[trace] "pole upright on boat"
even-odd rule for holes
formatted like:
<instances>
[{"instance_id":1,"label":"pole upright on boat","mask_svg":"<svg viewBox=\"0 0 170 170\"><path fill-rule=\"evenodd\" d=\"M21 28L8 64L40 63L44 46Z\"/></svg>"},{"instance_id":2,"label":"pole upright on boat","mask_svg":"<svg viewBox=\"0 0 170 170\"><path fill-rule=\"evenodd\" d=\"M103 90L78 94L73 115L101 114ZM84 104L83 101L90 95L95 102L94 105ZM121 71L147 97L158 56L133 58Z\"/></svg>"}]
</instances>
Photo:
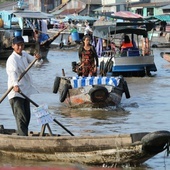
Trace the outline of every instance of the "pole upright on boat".
<instances>
[{"instance_id":1,"label":"pole upright on boat","mask_svg":"<svg viewBox=\"0 0 170 170\"><path fill-rule=\"evenodd\" d=\"M54 118L53 121L59 125L60 126L72 136L74 136L74 134L70 132L67 128ZM31 102L31 103L37 107L39 107L39 105L32 100L20 91L20 93L24 98L25 96L25 100L26 99ZM49 125L48 126L49 128Z\"/></svg>"}]
</instances>

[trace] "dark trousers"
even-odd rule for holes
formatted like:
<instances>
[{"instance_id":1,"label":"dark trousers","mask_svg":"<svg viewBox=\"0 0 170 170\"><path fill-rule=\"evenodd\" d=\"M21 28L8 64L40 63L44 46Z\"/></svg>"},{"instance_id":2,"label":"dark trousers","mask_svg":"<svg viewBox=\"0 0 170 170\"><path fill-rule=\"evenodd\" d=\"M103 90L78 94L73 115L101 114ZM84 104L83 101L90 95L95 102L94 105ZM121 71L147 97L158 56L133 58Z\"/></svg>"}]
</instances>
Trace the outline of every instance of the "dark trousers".
<instances>
[{"instance_id":1,"label":"dark trousers","mask_svg":"<svg viewBox=\"0 0 170 170\"><path fill-rule=\"evenodd\" d=\"M28 136L28 128L30 120L30 115L31 117L30 110L30 102L28 100L18 97L16 97L9 100L9 101L11 105L13 113L15 117L17 126L18 134L22 136Z\"/></svg>"}]
</instances>

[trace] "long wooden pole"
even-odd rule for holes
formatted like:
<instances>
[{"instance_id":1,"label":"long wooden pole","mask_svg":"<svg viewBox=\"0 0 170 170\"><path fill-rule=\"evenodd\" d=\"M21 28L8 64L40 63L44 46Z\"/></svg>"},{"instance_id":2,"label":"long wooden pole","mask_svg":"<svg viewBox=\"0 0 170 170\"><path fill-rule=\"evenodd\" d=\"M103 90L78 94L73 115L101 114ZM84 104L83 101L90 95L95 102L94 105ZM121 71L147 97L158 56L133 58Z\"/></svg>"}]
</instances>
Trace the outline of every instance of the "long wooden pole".
<instances>
[{"instance_id":1,"label":"long wooden pole","mask_svg":"<svg viewBox=\"0 0 170 170\"><path fill-rule=\"evenodd\" d=\"M45 45L47 43L51 44L60 34L61 32L68 28L68 26L66 26L66 27L57 32L54 36L46 40L42 43L39 45L41 46Z\"/></svg>"},{"instance_id":2,"label":"long wooden pole","mask_svg":"<svg viewBox=\"0 0 170 170\"><path fill-rule=\"evenodd\" d=\"M38 59L34 59L26 69L18 78L18 83L28 71L34 64L37 60ZM1 98L0 101L0 104L10 92L13 88L13 86L11 86L5 93Z\"/></svg>"},{"instance_id":3,"label":"long wooden pole","mask_svg":"<svg viewBox=\"0 0 170 170\"><path fill-rule=\"evenodd\" d=\"M39 105L32 100L20 91L19 93L27 100L31 102L31 103L37 107L39 107ZM53 121L63 128L65 130L72 136L74 136L74 134L72 133L64 126L54 118Z\"/></svg>"}]
</instances>

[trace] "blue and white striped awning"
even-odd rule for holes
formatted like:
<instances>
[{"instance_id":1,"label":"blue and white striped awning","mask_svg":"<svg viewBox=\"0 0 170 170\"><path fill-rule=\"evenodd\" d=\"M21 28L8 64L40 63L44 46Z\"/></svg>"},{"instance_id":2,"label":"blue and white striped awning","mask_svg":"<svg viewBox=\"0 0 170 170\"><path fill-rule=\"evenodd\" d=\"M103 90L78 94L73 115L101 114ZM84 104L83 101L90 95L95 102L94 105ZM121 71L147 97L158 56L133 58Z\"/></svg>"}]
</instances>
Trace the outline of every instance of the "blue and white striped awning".
<instances>
[{"instance_id":1,"label":"blue and white striped awning","mask_svg":"<svg viewBox=\"0 0 170 170\"><path fill-rule=\"evenodd\" d=\"M72 77L71 81L70 79L72 87L73 88L77 88L86 86L91 85L109 85L117 87L118 86L120 81L120 77Z\"/></svg>"}]
</instances>

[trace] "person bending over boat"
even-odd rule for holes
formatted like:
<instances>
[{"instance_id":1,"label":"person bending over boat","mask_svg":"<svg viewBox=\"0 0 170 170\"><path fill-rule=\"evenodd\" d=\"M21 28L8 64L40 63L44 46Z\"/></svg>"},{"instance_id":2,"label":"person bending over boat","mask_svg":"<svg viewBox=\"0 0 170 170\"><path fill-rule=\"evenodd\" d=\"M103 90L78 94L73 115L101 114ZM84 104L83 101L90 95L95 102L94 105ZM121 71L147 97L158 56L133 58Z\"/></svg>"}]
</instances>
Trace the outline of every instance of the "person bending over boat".
<instances>
[{"instance_id":1,"label":"person bending over boat","mask_svg":"<svg viewBox=\"0 0 170 170\"><path fill-rule=\"evenodd\" d=\"M49 35L41 32L37 30L35 30L34 35L34 37L35 41L39 41L40 47L45 47L49 48L49 47L54 40L58 37L59 37L60 33L60 31L56 33L53 37L49 37Z\"/></svg>"},{"instance_id":2,"label":"person bending over boat","mask_svg":"<svg viewBox=\"0 0 170 170\"><path fill-rule=\"evenodd\" d=\"M90 36L89 35L85 35L82 40L83 42L79 49L78 53L80 61L80 64L78 69L77 72L79 76L86 76L84 77L91 76L96 76L97 74L98 61L98 57L96 52L95 47L90 44L91 40Z\"/></svg>"},{"instance_id":3,"label":"person bending over boat","mask_svg":"<svg viewBox=\"0 0 170 170\"><path fill-rule=\"evenodd\" d=\"M37 90L33 87L30 73L28 72L24 75L20 81L18 83L18 78L22 75L29 65L35 58L40 59L40 55L39 54L35 54L35 56L32 56L24 51L24 39L20 36L13 38L13 42L12 45L13 51L12 53L7 60L6 66L6 70L8 77L8 88L13 87L11 91L8 95L8 97L13 113L16 120L18 135L25 136L29 135L28 134L28 128L30 120L30 102L23 97L19 92L23 92L28 97L32 94L36 92L37 94Z\"/></svg>"}]
</instances>

